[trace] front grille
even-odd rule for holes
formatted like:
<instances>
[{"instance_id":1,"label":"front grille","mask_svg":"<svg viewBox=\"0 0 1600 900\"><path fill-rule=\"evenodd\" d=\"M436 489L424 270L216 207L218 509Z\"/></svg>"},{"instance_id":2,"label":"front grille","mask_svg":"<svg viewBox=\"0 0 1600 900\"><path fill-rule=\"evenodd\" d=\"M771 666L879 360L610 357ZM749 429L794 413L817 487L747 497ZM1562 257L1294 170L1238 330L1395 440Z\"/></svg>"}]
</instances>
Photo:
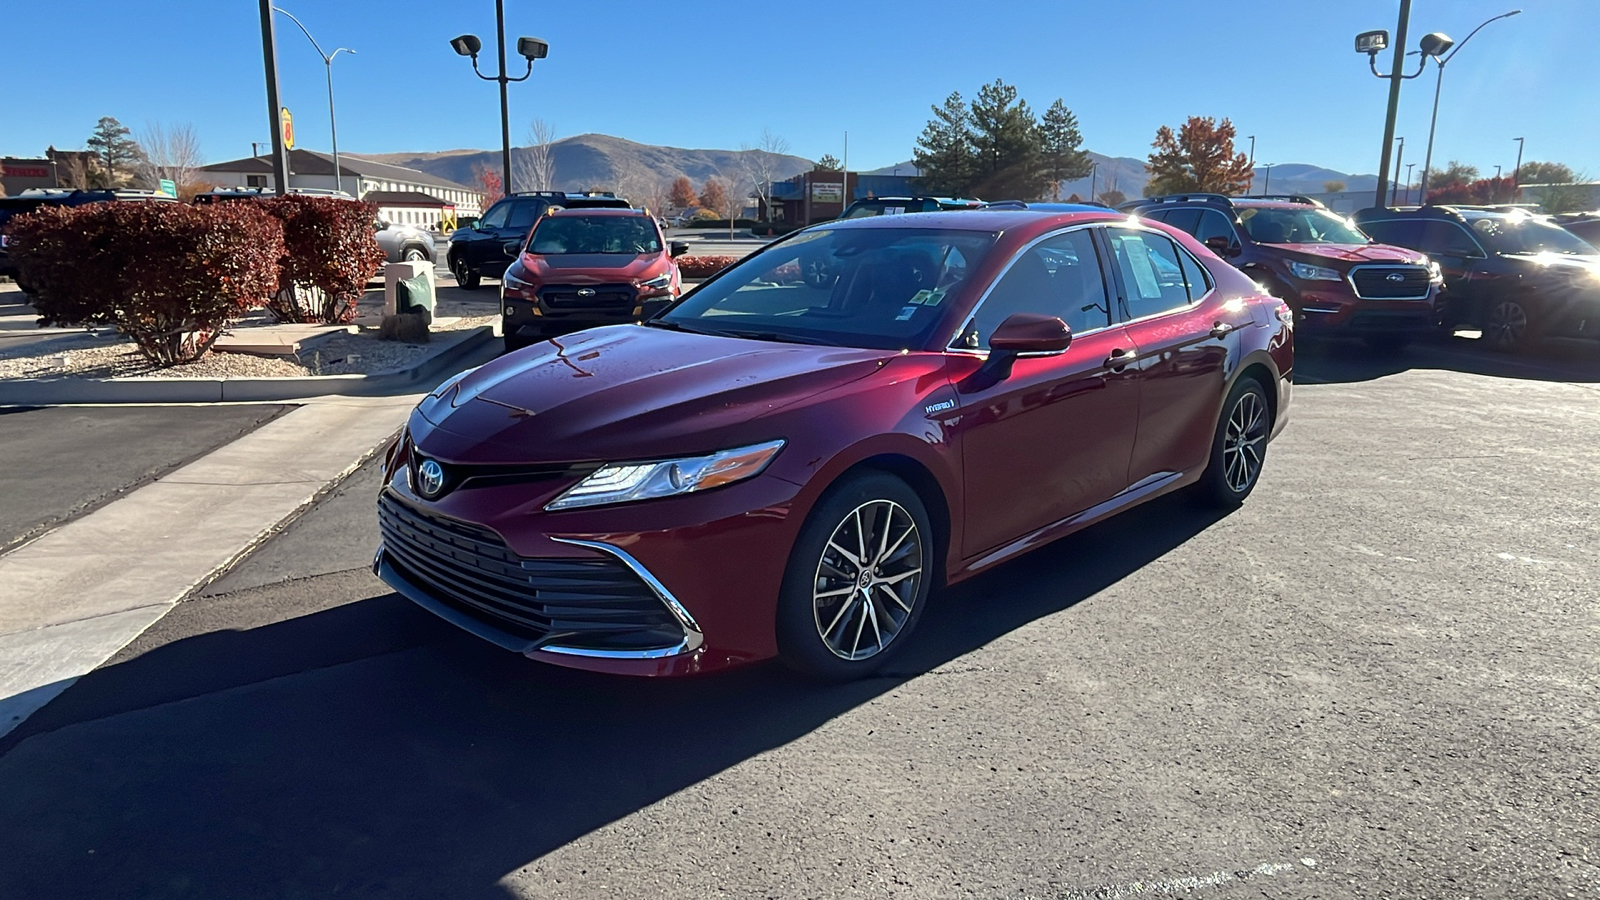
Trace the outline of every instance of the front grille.
<instances>
[{"instance_id":1,"label":"front grille","mask_svg":"<svg viewBox=\"0 0 1600 900\"><path fill-rule=\"evenodd\" d=\"M1350 271L1350 281L1358 298L1373 300L1397 300L1424 299L1428 296L1430 277L1426 267L1413 265L1380 266L1358 266ZM1392 275L1402 276L1399 280L1390 280Z\"/></svg>"},{"instance_id":2,"label":"front grille","mask_svg":"<svg viewBox=\"0 0 1600 900\"><path fill-rule=\"evenodd\" d=\"M379 519L387 561L407 579L437 601L521 639L544 642L563 647L619 651L656 649L677 645L684 637L684 630L662 601L631 569L614 559L520 558L491 529L428 514L385 492L379 499Z\"/></svg>"},{"instance_id":3,"label":"front grille","mask_svg":"<svg viewBox=\"0 0 1600 900\"><path fill-rule=\"evenodd\" d=\"M540 289L539 296L547 308L559 310L630 308L635 305L637 293L633 285L549 285ZM583 295L583 291L593 291L592 295Z\"/></svg>"}]
</instances>

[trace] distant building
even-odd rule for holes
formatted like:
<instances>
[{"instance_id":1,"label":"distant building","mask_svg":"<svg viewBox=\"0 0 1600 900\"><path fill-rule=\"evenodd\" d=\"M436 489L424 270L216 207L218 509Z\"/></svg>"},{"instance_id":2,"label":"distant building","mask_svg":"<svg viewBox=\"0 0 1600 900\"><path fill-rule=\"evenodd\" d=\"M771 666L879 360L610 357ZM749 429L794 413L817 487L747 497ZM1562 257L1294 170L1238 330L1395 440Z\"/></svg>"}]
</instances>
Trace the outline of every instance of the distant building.
<instances>
[{"instance_id":1,"label":"distant building","mask_svg":"<svg viewBox=\"0 0 1600 900\"><path fill-rule=\"evenodd\" d=\"M453 211L455 217L478 216L482 213L483 195L479 190L413 169L341 154L339 167L341 178L336 179L331 155L303 149L289 150L289 187L331 190L341 189L361 199L372 199L367 195L377 192L386 202L380 205L380 216L395 223L427 226L447 217L444 211ZM256 187L275 188L271 156L256 156L202 166L196 177L219 187Z\"/></svg>"},{"instance_id":2,"label":"distant building","mask_svg":"<svg viewBox=\"0 0 1600 900\"><path fill-rule=\"evenodd\" d=\"M0 159L0 195L13 196L31 188L53 188L58 187L56 164L55 160L46 158L40 159L5 157Z\"/></svg>"},{"instance_id":3,"label":"distant building","mask_svg":"<svg viewBox=\"0 0 1600 900\"><path fill-rule=\"evenodd\" d=\"M853 200L875 197L913 196L921 193L913 188L914 175L890 175L820 170L813 170L772 185L773 218L788 223L806 225L839 217Z\"/></svg>"}]
</instances>

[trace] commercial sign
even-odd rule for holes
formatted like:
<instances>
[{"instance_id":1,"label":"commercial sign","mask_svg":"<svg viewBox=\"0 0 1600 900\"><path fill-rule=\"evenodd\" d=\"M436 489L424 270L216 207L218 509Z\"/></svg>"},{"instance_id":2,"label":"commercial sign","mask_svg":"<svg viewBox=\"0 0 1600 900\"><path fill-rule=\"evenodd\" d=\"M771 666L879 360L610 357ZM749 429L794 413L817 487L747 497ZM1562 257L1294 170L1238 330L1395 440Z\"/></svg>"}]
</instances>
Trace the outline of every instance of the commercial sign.
<instances>
[{"instance_id":1,"label":"commercial sign","mask_svg":"<svg viewBox=\"0 0 1600 900\"><path fill-rule=\"evenodd\" d=\"M813 203L828 203L839 204L843 203L844 189L842 183L826 182L812 182L811 187L811 199Z\"/></svg>"},{"instance_id":2,"label":"commercial sign","mask_svg":"<svg viewBox=\"0 0 1600 900\"><path fill-rule=\"evenodd\" d=\"M280 111L281 112L283 135L283 142L286 149L294 149L294 133L292 117L290 110L286 107L282 107Z\"/></svg>"},{"instance_id":3,"label":"commercial sign","mask_svg":"<svg viewBox=\"0 0 1600 900\"><path fill-rule=\"evenodd\" d=\"M175 182L170 179L159 179L160 192L175 198L178 197Z\"/></svg>"},{"instance_id":4,"label":"commercial sign","mask_svg":"<svg viewBox=\"0 0 1600 900\"><path fill-rule=\"evenodd\" d=\"M48 165L31 165L5 164L0 169L0 176L18 178L48 178L52 175Z\"/></svg>"}]
</instances>

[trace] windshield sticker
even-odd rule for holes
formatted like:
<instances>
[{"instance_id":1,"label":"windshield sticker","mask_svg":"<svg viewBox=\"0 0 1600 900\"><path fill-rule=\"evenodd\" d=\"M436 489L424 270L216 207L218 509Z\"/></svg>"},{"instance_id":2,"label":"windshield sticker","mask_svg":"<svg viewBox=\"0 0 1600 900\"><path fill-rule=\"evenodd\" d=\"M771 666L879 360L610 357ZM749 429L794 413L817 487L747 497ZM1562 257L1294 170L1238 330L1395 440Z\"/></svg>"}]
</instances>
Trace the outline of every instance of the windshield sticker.
<instances>
[{"instance_id":1,"label":"windshield sticker","mask_svg":"<svg viewBox=\"0 0 1600 900\"><path fill-rule=\"evenodd\" d=\"M946 293L944 289L929 290L923 288L906 301L910 305L937 306L941 301Z\"/></svg>"},{"instance_id":2,"label":"windshield sticker","mask_svg":"<svg viewBox=\"0 0 1600 900\"><path fill-rule=\"evenodd\" d=\"M1123 239L1122 244L1128 255L1130 264L1141 298L1146 299L1158 299L1161 295L1153 262L1148 249L1142 238L1129 236Z\"/></svg>"},{"instance_id":3,"label":"windshield sticker","mask_svg":"<svg viewBox=\"0 0 1600 900\"><path fill-rule=\"evenodd\" d=\"M919 307L914 305L904 306L896 318L896 321L906 321L913 317Z\"/></svg>"}]
</instances>

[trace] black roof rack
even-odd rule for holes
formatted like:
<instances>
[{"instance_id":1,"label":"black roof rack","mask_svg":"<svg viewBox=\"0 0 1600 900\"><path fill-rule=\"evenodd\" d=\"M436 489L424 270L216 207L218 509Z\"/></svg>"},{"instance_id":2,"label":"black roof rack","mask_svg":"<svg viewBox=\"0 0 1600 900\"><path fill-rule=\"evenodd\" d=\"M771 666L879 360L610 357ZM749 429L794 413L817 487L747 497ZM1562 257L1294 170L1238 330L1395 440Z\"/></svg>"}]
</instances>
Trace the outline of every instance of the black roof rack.
<instances>
[{"instance_id":1,"label":"black roof rack","mask_svg":"<svg viewBox=\"0 0 1600 900\"><path fill-rule=\"evenodd\" d=\"M560 191L517 191L508 193L504 196L511 197L540 197L556 199L563 199L568 195L564 192Z\"/></svg>"},{"instance_id":2,"label":"black roof rack","mask_svg":"<svg viewBox=\"0 0 1600 900\"><path fill-rule=\"evenodd\" d=\"M1164 204L1194 203L1228 209L1232 208L1232 198L1221 194L1201 192L1151 196L1137 199L1121 205L1118 209L1126 209L1141 206Z\"/></svg>"},{"instance_id":3,"label":"black roof rack","mask_svg":"<svg viewBox=\"0 0 1600 900\"><path fill-rule=\"evenodd\" d=\"M1321 202L1307 196L1298 194L1264 194L1258 195L1253 194L1249 195L1241 195L1232 199L1271 200L1305 204L1320 207L1325 206Z\"/></svg>"}]
</instances>

